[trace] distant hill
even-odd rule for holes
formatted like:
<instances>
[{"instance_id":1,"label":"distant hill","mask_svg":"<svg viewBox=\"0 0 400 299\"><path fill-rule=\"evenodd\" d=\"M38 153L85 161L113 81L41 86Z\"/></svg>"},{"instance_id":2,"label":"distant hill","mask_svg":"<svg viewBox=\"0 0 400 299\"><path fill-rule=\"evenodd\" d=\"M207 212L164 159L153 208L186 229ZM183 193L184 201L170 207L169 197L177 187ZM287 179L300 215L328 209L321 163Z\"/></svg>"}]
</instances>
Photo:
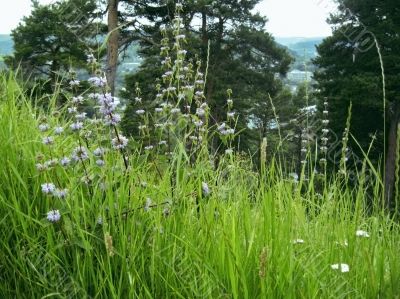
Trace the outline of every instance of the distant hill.
<instances>
[{"instance_id":1,"label":"distant hill","mask_svg":"<svg viewBox=\"0 0 400 299\"><path fill-rule=\"evenodd\" d=\"M315 67L312 64L311 60L317 56L316 46L320 44L323 41L324 37L303 38L304 37L276 37L275 39L277 43L281 45L287 49L291 55L295 58L295 62L292 64L291 69L296 70L305 71L307 67L307 71L313 71Z\"/></svg>"},{"instance_id":2,"label":"distant hill","mask_svg":"<svg viewBox=\"0 0 400 299\"><path fill-rule=\"evenodd\" d=\"M304 37L276 37L275 40L280 44L286 47L297 54L299 56L303 56L305 55L314 58L317 54L315 46L320 44L323 41L324 37L302 38Z\"/></svg>"},{"instance_id":3,"label":"distant hill","mask_svg":"<svg viewBox=\"0 0 400 299\"><path fill-rule=\"evenodd\" d=\"M307 38L301 37L275 37L276 42L286 48L295 59L295 61L292 65L288 77L293 79L289 80L295 83L299 80L295 79L300 76L303 76L301 72L308 71L312 72L315 68L311 61L311 59L315 58L317 54L315 46L321 43L324 37ZM117 80L117 86L123 86L123 83L125 75L134 71L137 69L141 62L141 57L137 56L138 46L134 45L127 50L125 59L120 59L120 65ZM4 67L3 56L9 55L13 53L13 42L10 35L0 34L0 69Z\"/></svg>"},{"instance_id":4,"label":"distant hill","mask_svg":"<svg viewBox=\"0 0 400 299\"><path fill-rule=\"evenodd\" d=\"M13 41L10 35L2 34L0 34L0 56L3 56L12 54L13 50Z\"/></svg>"},{"instance_id":5,"label":"distant hill","mask_svg":"<svg viewBox=\"0 0 400 299\"><path fill-rule=\"evenodd\" d=\"M288 52L296 59L293 63L285 81L294 91L297 87L297 86L306 80L312 79L312 73L315 69L315 64L314 66L311 60L317 56L316 46L320 44L323 41L324 37L309 38L297 37L276 37L275 39L277 43L281 45L288 50Z\"/></svg>"},{"instance_id":6,"label":"distant hill","mask_svg":"<svg viewBox=\"0 0 400 299\"><path fill-rule=\"evenodd\" d=\"M2 34L0 34L0 70L6 67L3 61L3 56L9 55L13 53L13 43L12 39L10 35Z\"/></svg>"}]
</instances>

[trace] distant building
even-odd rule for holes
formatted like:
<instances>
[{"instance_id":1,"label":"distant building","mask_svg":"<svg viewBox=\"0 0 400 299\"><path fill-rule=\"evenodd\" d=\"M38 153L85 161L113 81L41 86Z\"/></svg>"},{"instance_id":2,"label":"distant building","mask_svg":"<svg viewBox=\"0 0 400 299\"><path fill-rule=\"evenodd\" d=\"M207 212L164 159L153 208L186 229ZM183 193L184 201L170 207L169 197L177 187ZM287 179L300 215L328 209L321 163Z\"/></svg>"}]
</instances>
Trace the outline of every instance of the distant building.
<instances>
[{"instance_id":1,"label":"distant building","mask_svg":"<svg viewBox=\"0 0 400 299\"><path fill-rule=\"evenodd\" d=\"M312 77L312 72L296 70L292 70L287 74L287 78L288 80L293 82L300 83L306 81L311 81Z\"/></svg>"}]
</instances>

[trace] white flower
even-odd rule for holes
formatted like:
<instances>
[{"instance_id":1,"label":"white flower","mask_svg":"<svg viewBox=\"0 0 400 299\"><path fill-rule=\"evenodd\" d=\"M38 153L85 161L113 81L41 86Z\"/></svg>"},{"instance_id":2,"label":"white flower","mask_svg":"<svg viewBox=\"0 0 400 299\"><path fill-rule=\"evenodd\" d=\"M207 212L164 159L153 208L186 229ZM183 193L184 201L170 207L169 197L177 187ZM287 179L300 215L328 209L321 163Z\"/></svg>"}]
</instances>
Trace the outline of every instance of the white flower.
<instances>
[{"instance_id":1,"label":"white flower","mask_svg":"<svg viewBox=\"0 0 400 299\"><path fill-rule=\"evenodd\" d=\"M226 125L226 123L223 123L219 126L218 126L217 130L219 131L223 131L225 129Z\"/></svg>"},{"instance_id":2,"label":"white flower","mask_svg":"<svg viewBox=\"0 0 400 299\"><path fill-rule=\"evenodd\" d=\"M220 133L223 135L234 135L235 131L234 129L225 129L227 130L222 130Z\"/></svg>"},{"instance_id":3,"label":"white flower","mask_svg":"<svg viewBox=\"0 0 400 299\"><path fill-rule=\"evenodd\" d=\"M99 99L99 98L101 95L97 93L90 93L88 96L89 99L94 99L95 100Z\"/></svg>"},{"instance_id":4,"label":"white flower","mask_svg":"<svg viewBox=\"0 0 400 299\"><path fill-rule=\"evenodd\" d=\"M178 108L175 108L171 109L171 111L172 114L177 114L181 112L182 111Z\"/></svg>"},{"instance_id":5,"label":"white flower","mask_svg":"<svg viewBox=\"0 0 400 299\"><path fill-rule=\"evenodd\" d=\"M210 189L207 183L206 182L202 182L202 188L203 194L204 196L208 196L211 192L210 193Z\"/></svg>"},{"instance_id":6,"label":"white flower","mask_svg":"<svg viewBox=\"0 0 400 299\"><path fill-rule=\"evenodd\" d=\"M105 161L101 159L97 159L99 160L96 160L96 165L100 167L104 166L105 165Z\"/></svg>"},{"instance_id":7,"label":"white flower","mask_svg":"<svg viewBox=\"0 0 400 299\"><path fill-rule=\"evenodd\" d=\"M109 114L113 113L117 106L117 103L112 101L103 101L101 104L99 109L100 113L101 113L106 116L109 116Z\"/></svg>"},{"instance_id":8,"label":"white flower","mask_svg":"<svg viewBox=\"0 0 400 299\"><path fill-rule=\"evenodd\" d=\"M55 192L56 188L54 184L52 183L45 183L41 185L42 192L45 194L53 194Z\"/></svg>"},{"instance_id":9,"label":"white flower","mask_svg":"<svg viewBox=\"0 0 400 299\"><path fill-rule=\"evenodd\" d=\"M95 87L102 87L106 86L107 82L106 78L102 77L91 77L93 78L89 78L88 81L91 84Z\"/></svg>"},{"instance_id":10,"label":"white flower","mask_svg":"<svg viewBox=\"0 0 400 299\"><path fill-rule=\"evenodd\" d=\"M164 110L161 108L155 108L155 112L158 113L160 113Z\"/></svg>"},{"instance_id":11,"label":"white flower","mask_svg":"<svg viewBox=\"0 0 400 299\"><path fill-rule=\"evenodd\" d=\"M38 127L41 132L44 132L48 130L49 129L49 125L47 124L40 124Z\"/></svg>"},{"instance_id":12,"label":"white flower","mask_svg":"<svg viewBox=\"0 0 400 299\"><path fill-rule=\"evenodd\" d=\"M196 110L196 114L200 117L204 116L206 112L205 111L203 108L197 108Z\"/></svg>"},{"instance_id":13,"label":"white flower","mask_svg":"<svg viewBox=\"0 0 400 299\"><path fill-rule=\"evenodd\" d=\"M118 137L113 138L112 141L112 145L114 149L123 149L127 146L128 142L128 139L125 137L121 135L120 134L118 139Z\"/></svg>"},{"instance_id":14,"label":"white flower","mask_svg":"<svg viewBox=\"0 0 400 299\"><path fill-rule=\"evenodd\" d=\"M139 110L138 111L137 109L136 114L141 115L143 115L145 112L145 110L141 109Z\"/></svg>"},{"instance_id":15,"label":"white flower","mask_svg":"<svg viewBox=\"0 0 400 299\"><path fill-rule=\"evenodd\" d=\"M173 74L173 72L171 71L167 71L164 75L167 77L174 75Z\"/></svg>"},{"instance_id":16,"label":"white flower","mask_svg":"<svg viewBox=\"0 0 400 299\"><path fill-rule=\"evenodd\" d=\"M157 144L161 145L165 145L168 143L166 142L168 141L162 140Z\"/></svg>"},{"instance_id":17,"label":"white flower","mask_svg":"<svg viewBox=\"0 0 400 299\"><path fill-rule=\"evenodd\" d=\"M71 80L69 83L71 87L78 86L80 85L80 81L78 80Z\"/></svg>"},{"instance_id":18,"label":"white flower","mask_svg":"<svg viewBox=\"0 0 400 299\"><path fill-rule=\"evenodd\" d=\"M46 171L48 169L47 165L39 163L36 164L36 169L39 171Z\"/></svg>"},{"instance_id":19,"label":"white flower","mask_svg":"<svg viewBox=\"0 0 400 299\"><path fill-rule=\"evenodd\" d=\"M105 149L101 147L96 148L93 152L93 154L97 157L104 155L105 151Z\"/></svg>"},{"instance_id":20,"label":"white flower","mask_svg":"<svg viewBox=\"0 0 400 299\"><path fill-rule=\"evenodd\" d=\"M78 131L82 129L83 127L83 123L81 122L75 122L77 123L73 123L70 125L70 129L73 131Z\"/></svg>"},{"instance_id":21,"label":"white flower","mask_svg":"<svg viewBox=\"0 0 400 299\"><path fill-rule=\"evenodd\" d=\"M61 199L65 199L67 197L68 193L68 189L56 189L54 192L54 196Z\"/></svg>"},{"instance_id":22,"label":"white flower","mask_svg":"<svg viewBox=\"0 0 400 299\"><path fill-rule=\"evenodd\" d=\"M46 145L50 145L54 143L54 141L53 137L49 136L48 137L44 137L42 140L42 143Z\"/></svg>"},{"instance_id":23,"label":"white flower","mask_svg":"<svg viewBox=\"0 0 400 299\"><path fill-rule=\"evenodd\" d=\"M63 133L64 132L64 128L59 126L60 127L56 127L54 132L55 132L56 135L59 135Z\"/></svg>"},{"instance_id":24,"label":"white flower","mask_svg":"<svg viewBox=\"0 0 400 299\"><path fill-rule=\"evenodd\" d=\"M190 91L194 89L194 86L190 85L186 85L188 86L183 86L182 89Z\"/></svg>"},{"instance_id":25,"label":"white flower","mask_svg":"<svg viewBox=\"0 0 400 299\"><path fill-rule=\"evenodd\" d=\"M362 237L369 238L370 236L368 232L361 230L357 230L356 232L356 236L358 237Z\"/></svg>"},{"instance_id":26,"label":"white flower","mask_svg":"<svg viewBox=\"0 0 400 299\"><path fill-rule=\"evenodd\" d=\"M89 64L93 64L97 62L97 61L93 54L88 54L87 57L87 63Z\"/></svg>"},{"instance_id":27,"label":"white flower","mask_svg":"<svg viewBox=\"0 0 400 299\"><path fill-rule=\"evenodd\" d=\"M232 99L228 99L227 102L227 103L229 106L233 105L233 100Z\"/></svg>"},{"instance_id":28,"label":"white flower","mask_svg":"<svg viewBox=\"0 0 400 299\"><path fill-rule=\"evenodd\" d=\"M81 120L81 121L85 119L86 118L86 114L88 113L84 112L83 113L77 114L76 113L75 117L77 120Z\"/></svg>"},{"instance_id":29,"label":"white flower","mask_svg":"<svg viewBox=\"0 0 400 299\"><path fill-rule=\"evenodd\" d=\"M77 146L73 151L73 152L71 156L74 161L78 162L79 160L82 161L87 160L89 157L87 152L85 148L81 146Z\"/></svg>"},{"instance_id":30,"label":"white flower","mask_svg":"<svg viewBox=\"0 0 400 299\"><path fill-rule=\"evenodd\" d=\"M43 164L47 167L53 167L57 165L58 161L57 159L53 159L51 160L47 161Z\"/></svg>"},{"instance_id":31,"label":"white flower","mask_svg":"<svg viewBox=\"0 0 400 299\"><path fill-rule=\"evenodd\" d=\"M340 270L340 272L344 273L349 272L349 265L347 264L342 263L340 264L335 264L331 265L331 269L336 270Z\"/></svg>"},{"instance_id":32,"label":"white flower","mask_svg":"<svg viewBox=\"0 0 400 299\"><path fill-rule=\"evenodd\" d=\"M204 84L204 81L202 80L197 80L196 79L195 84L200 85Z\"/></svg>"},{"instance_id":33,"label":"white flower","mask_svg":"<svg viewBox=\"0 0 400 299\"><path fill-rule=\"evenodd\" d=\"M90 131L86 131L84 134L84 138L89 139L92 137L92 131L88 130Z\"/></svg>"},{"instance_id":34,"label":"white flower","mask_svg":"<svg viewBox=\"0 0 400 299\"><path fill-rule=\"evenodd\" d=\"M147 151L154 149L152 148L155 148L151 145L150 145L143 148Z\"/></svg>"},{"instance_id":35,"label":"white flower","mask_svg":"<svg viewBox=\"0 0 400 299\"><path fill-rule=\"evenodd\" d=\"M296 239L291 242L294 244L304 244L304 240L302 239Z\"/></svg>"},{"instance_id":36,"label":"white flower","mask_svg":"<svg viewBox=\"0 0 400 299\"><path fill-rule=\"evenodd\" d=\"M176 87L171 86L167 88L167 91L170 92L175 92L176 91Z\"/></svg>"},{"instance_id":37,"label":"white flower","mask_svg":"<svg viewBox=\"0 0 400 299\"><path fill-rule=\"evenodd\" d=\"M198 97L203 97L204 96L204 92L202 91L196 91L195 95Z\"/></svg>"},{"instance_id":38,"label":"white flower","mask_svg":"<svg viewBox=\"0 0 400 299\"><path fill-rule=\"evenodd\" d=\"M168 57L166 57L164 61L163 59L161 62L162 65L165 65L171 62L171 59Z\"/></svg>"},{"instance_id":39,"label":"white flower","mask_svg":"<svg viewBox=\"0 0 400 299\"><path fill-rule=\"evenodd\" d=\"M339 246L348 247L348 243L347 240L345 240L341 243L342 242L337 242L336 240L335 244Z\"/></svg>"},{"instance_id":40,"label":"white flower","mask_svg":"<svg viewBox=\"0 0 400 299\"><path fill-rule=\"evenodd\" d=\"M233 153L233 149L227 149L226 148L225 153L230 155L231 154Z\"/></svg>"},{"instance_id":41,"label":"white flower","mask_svg":"<svg viewBox=\"0 0 400 299\"><path fill-rule=\"evenodd\" d=\"M70 158L66 157L63 157L60 161L61 166L62 166L64 167L69 165L71 161Z\"/></svg>"},{"instance_id":42,"label":"white flower","mask_svg":"<svg viewBox=\"0 0 400 299\"><path fill-rule=\"evenodd\" d=\"M61 216L59 210L52 210L47 213L47 220L54 223L59 221L61 218Z\"/></svg>"},{"instance_id":43,"label":"white flower","mask_svg":"<svg viewBox=\"0 0 400 299\"><path fill-rule=\"evenodd\" d=\"M84 100L82 96L76 96L78 97L73 97L71 101L73 104L82 104Z\"/></svg>"},{"instance_id":44,"label":"white flower","mask_svg":"<svg viewBox=\"0 0 400 299\"><path fill-rule=\"evenodd\" d=\"M111 125L115 126L116 125L121 121L121 117L120 114L114 113L115 114L107 115L105 117L105 124L107 125Z\"/></svg>"},{"instance_id":45,"label":"white flower","mask_svg":"<svg viewBox=\"0 0 400 299\"><path fill-rule=\"evenodd\" d=\"M77 108L75 107L70 107L67 109L69 114L77 113Z\"/></svg>"},{"instance_id":46,"label":"white flower","mask_svg":"<svg viewBox=\"0 0 400 299\"><path fill-rule=\"evenodd\" d=\"M149 198L147 198L146 201L144 208L144 209L146 212L150 210L152 205L152 200Z\"/></svg>"},{"instance_id":47,"label":"white flower","mask_svg":"<svg viewBox=\"0 0 400 299\"><path fill-rule=\"evenodd\" d=\"M298 182L299 178L298 174L296 173L290 173L289 176L292 177L292 180L293 178L294 182Z\"/></svg>"},{"instance_id":48,"label":"white flower","mask_svg":"<svg viewBox=\"0 0 400 299\"><path fill-rule=\"evenodd\" d=\"M235 114L235 112L228 112L227 114L227 118L230 119L234 118Z\"/></svg>"},{"instance_id":49,"label":"white flower","mask_svg":"<svg viewBox=\"0 0 400 299\"><path fill-rule=\"evenodd\" d=\"M200 120L195 122L194 121L194 125L197 127L201 127L204 123Z\"/></svg>"}]
</instances>

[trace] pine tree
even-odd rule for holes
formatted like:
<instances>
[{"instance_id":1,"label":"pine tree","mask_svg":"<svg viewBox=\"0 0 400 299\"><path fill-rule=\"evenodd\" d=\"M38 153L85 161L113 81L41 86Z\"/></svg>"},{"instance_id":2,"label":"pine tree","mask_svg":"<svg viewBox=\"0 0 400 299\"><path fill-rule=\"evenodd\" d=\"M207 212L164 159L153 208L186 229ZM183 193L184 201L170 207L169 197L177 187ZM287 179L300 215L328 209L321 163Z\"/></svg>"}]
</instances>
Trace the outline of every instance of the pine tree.
<instances>
[{"instance_id":1,"label":"pine tree","mask_svg":"<svg viewBox=\"0 0 400 299\"><path fill-rule=\"evenodd\" d=\"M233 0L215 1L199 0L181 1L183 8L182 16L187 44L188 57L195 63L198 58L203 62L202 69L207 78L205 92L208 103L211 109L213 125L226 119L226 90L232 89L235 108L239 117L238 130L246 128L251 118L260 118L265 115L259 111L259 103L269 103L268 92L273 98L283 87L278 77L285 75L292 60L286 50L276 44L272 36L264 30L266 19L258 14L253 14L253 9L260 0L245 1ZM127 91L126 96L130 97L131 103L127 108L123 123L127 134L134 134L136 129L128 124L136 123L132 120L134 113L134 90L136 82L140 84L143 94L143 99L152 102L155 98L155 87L157 83L153 78L161 76L159 55L161 38L160 28L169 25L174 16L175 10L175 1L162 1L152 0L144 3L139 1L125 1L135 12L137 18L147 19L136 33L141 47L140 55L145 58L139 72L127 78ZM242 145L247 143L242 138ZM256 134L251 138L259 138Z\"/></svg>"},{"instance_id":2,"label":"pine tree","mask_svg":"<svg viewBox=\"0 0 400 299\"><path fill-rule=\"evenodd\" d=\"M6 58L6 63L10 66L16 68L21 67L23 72L30 76L39 77L46 79L50 79L54 84L61 70L67 70L71 67L84 67L86 63L86 55L89 51L98 49L93 42L94 38L98 32L97 24L95 21L97 17L96 10L96 2L83 0L69 0L67 1L59 1L49 5L42 5L35 1L32 2L33 8L31 15L24 18L17 28L12 31L12 37L14 41L15 48L14 55Z\"/></svg>"},{"instance_id":3,"label":"pine tree","mask_svg":"<svg viewBox=\"0 0 400 299\"><path fill-rule=\"evenodd\" d=\"M341 136L346 122L347 112L350 102L352 103L351 132L364 149L368 149L370 142L377 137L369 157L373 160L383 159L386 138L386 156L385 179L387 203L393 200L393 189L395 181L395 160L399 150L396 145L397 129L400 119L400 94L398 90L400 79L400 38L398 34L400 27L400 11L397 0L339 0L339 13L331 17L330 21L334 29L333 36L326 39L318 48L319 57L314 61L320 69L314 73L322 97L329 97L331 125L337 136ZM382 55L382 59L385 71L386 91L386 101L384 106L383 100L382 81L380 60L377 50L377 44ZM353 141L352 148L363 159L362 154L357 145Z\"/></svg>"}]
</instances>

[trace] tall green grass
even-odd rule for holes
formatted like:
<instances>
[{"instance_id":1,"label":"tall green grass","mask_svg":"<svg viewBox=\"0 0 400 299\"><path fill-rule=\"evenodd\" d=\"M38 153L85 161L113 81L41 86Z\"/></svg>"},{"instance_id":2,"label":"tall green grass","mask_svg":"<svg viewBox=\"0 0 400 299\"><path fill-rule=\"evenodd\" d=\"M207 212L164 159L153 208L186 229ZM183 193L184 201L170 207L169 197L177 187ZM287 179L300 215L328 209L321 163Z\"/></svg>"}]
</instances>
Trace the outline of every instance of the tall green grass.
<instances>
[{"instance_id":1,"label":"tall green grass","mask_svg":"<svg viewBox=\"0 0 400 299\"><path fill-rule=\"evenodd\" d=\"M360 184L351 188L340 175L318 190L314 185L317 178L312 176L306 181L303 175L297 183L284 174L278 163L273 162L259 174L254 172L247 157L236 155L225 155L216 171L206 159L190 167L183 150L176 150L170 166L161 160L149 161L138 157L129 172L123 175L111 172L101 174L109 184L104 191L96 184L91 192L69 173L60 170L56 172L62 185L72 186L69 197L61 207L62 221L52 225L46 219L46 213L55 204L40 193L40 186L46 178L35 169L36 157L43 149L38 131L38 114L47 114L33 107L12 75L1 77L0 94L0 298L400 298L400 226L383 213L380 202L382 189L381 179L377 176L366 181L364 172L358 173ZM332 270L331 264L346 263L351 268L348 273ZM55 157L70 145L66 139L54 149ZM110 162L118 168L124 166L119 156L110 156ZM368 231L370 238L357 237L355 232L360 229ZM211 192L207 197L202 190L202 182L207 182ZM367 206L366 197L375 199L373 212ZM147 198L151 198L154 206L149 209L143 209ZM305 243L293 242L301 238ZM103 223L97 223L100 215Z\"/></svg>"}]
</instances>

